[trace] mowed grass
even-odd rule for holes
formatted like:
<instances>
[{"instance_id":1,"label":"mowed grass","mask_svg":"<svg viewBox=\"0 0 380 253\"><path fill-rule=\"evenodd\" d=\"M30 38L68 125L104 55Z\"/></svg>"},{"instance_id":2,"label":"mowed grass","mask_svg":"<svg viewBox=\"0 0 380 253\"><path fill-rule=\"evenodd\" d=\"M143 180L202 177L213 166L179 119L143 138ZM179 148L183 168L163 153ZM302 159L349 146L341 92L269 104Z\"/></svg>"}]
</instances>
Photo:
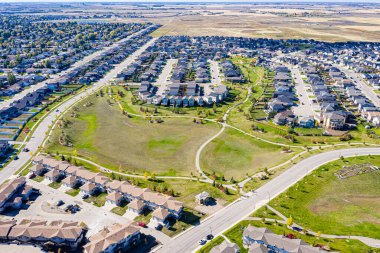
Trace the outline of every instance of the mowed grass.
<instances>
[{"instance_id":1,"label":"mowed grass","mask_svg":"<svg viewBox=\"0 0 380 253\"><path fill-rule=\"evenodd\" d=\"M357 253L378 252L377 249L372 248L357 240L349 239L331 239L319 237L319 238L314 236L296 232L288 228L287 228L286 224L276 223L273 222L253 221L244 220L237 224L223 234L230 240L230 241L237 244L240 248L240 253L246 253L249 251L243 247L243 242L242 238L243 230L250 225L257 227L265 227L270 229L274 233L278 235L282 235L293 234L297 239L301 239L307 243L312 246L322 245L323 246L328 246L332 252L348 252ZM210 252L208 251L200 251L203 252Z\"/></svg>"},{"instance_id":2,"label":"mowed grass","mask_svg":"<svg viewBox=\"0 0 380 253\"><path fill-rule=\"evenodd\" d=\"M71 122L65 129L56 128L46 147L46 152L71 154L75 148L79 156L86 158L108 168L130 173L142 173L147 170L160 175L189 175L196 172L194 160L197 148L210 137L218 131L219 127L216 123L208 123L200 125L193 123L192 119L174 118L164 118L164 123L151 123L147 120L135 117L131 118L121 114L117 107L112 101L109 105L106 98L92 96L86 101L90 101L94 104L88 107L83 106L84 102L78 105L79 110L77 118L72 117L70 112L63 117ZM59 144L58 139L63 130L73 143L73 147L67 147Z\"/></svg>"},{"instance_id":3,"label":"mowed grass","mask_svg":"<svg viewBox=\"0 0 380 253\"><path fill-rule=\"evenodd\" d=\"M236 130L227 128L220 136L215 139L208 145L204 149L201 156L201 161L202 169L210 173L214 172L218 175L223 175L228 180L232 177L236 180L242 179L246 174L251 175L257 173L260 169L267 168L277 165L291 158L294 154L293 153L287 154L282 152L282 147L261 141L245 135Z\"/></svg>"},{"instance_id":4,"label":"mowed grass","mask_svg":"<svg viewBox=\"0 0 380 253\"><path fill-rule=\"evenodd\" d=\"M292 216L295 222L305 227L314 231L320 231L325 234L348 235L360 235L380 239L380 171L375 171L370 173L358 175L344 179L338 179L333 173L342 169L342 166L348 166L352 164L362 164L367 162L380 167L380 156L363 156L334 161L321 167L303 180L292 187L286 192L270 202L269 204L288 217Z\"/></svg>"}]
</instances>

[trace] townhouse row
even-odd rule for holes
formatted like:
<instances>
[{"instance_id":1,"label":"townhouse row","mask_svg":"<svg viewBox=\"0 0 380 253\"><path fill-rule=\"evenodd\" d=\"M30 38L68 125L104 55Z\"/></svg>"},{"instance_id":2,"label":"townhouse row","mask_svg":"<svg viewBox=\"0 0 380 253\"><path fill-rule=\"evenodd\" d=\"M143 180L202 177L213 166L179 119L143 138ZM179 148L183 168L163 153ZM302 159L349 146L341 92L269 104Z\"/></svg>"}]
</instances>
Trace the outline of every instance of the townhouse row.
<instances>
[{"instance_id":1,"label":"townhouse row","mask_svg":"<svg viewBox=\"0 0 380 253\"><path fill-rule=\"evenodd\" d=\"M106 203L117 205L121 205L128 201L128 211L132 212L139 216L145 209L153 210L152 221L158 224L166 224L168 218L180 219L183 211L183 203L170 196L163 194L154 192L146 188L141 188L133 185L126 181L111 180L107 177L100 173L94 173L82 167L74 166L64 161L59 161L47 156L39 155L33 159L33 167L29 170L36 175L42 175L49 180L54 182L61 181L66 187L75 188L79 187L82 194L94 195L100 192L104 192L108 193Z\"/></svg>"}]
</instances>

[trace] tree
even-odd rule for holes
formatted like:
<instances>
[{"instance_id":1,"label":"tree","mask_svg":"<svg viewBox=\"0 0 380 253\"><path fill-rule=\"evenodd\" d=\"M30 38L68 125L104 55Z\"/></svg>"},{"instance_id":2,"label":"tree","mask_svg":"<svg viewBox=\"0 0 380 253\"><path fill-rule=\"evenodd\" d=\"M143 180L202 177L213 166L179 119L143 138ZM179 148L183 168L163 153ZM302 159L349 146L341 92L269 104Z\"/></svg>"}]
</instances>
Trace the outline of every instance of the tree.
<instances>
[{"instance_id":1,"label":"tree","mask_svg":"<svg viewBox=\"0 0 380 253\"><path fill-rule=\"evenodd\" d=\"M213 105L213 112L216 113L217 111L217 107L215 102Z\"/></svg>"},{"instance_id":2,"label":"tree","mask_svg":"<svg viewBox=\"0 0 380 253\"><path fill-rule=\"evenodd\" d=\"M11 85L15 84L17 80L16 79L15 75L11 72L8 72L7 77L8 84Z\"/></svg>"},{"instance_id":3,"label":"tree","mask_svg":"<svg viewBox=\"0 0 380 253\"><path fill-rule=\"evenodd\" d=\"M293 218L290 216L287 220L286 222L287 226L291 226L293 223Z\"/></svg>"}]
</instances>

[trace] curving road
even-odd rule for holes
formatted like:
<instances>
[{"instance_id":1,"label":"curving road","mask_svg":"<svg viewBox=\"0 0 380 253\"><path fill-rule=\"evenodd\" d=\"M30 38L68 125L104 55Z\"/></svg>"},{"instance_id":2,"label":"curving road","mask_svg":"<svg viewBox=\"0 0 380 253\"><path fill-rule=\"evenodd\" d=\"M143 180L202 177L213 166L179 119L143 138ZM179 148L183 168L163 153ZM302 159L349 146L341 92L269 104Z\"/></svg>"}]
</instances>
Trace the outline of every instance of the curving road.
<instances>
[{"instance_id":1,"label":"curving road","mask_svg":"<svg viewBox=\"0 0 380 253\"><path fill-rule=\"evenodd\" d=\"M42 145L51 125L64 111L68 109L79 101L86 97L91 93L95 92L101 88L106 85L119 73L130 64L142 53L151 45L153 44L156 39L152 39L128 57L121 63L117 65L110 71L101 79L86 90L78 94L67 100L58 106L55 110L50 112L39 124L36 128L31 137L29 141L27 141L25 146L31 151L29 152L22 152L18 155L19 159L11 162L5 167L0 171L0 185L11 176L19 169L27 163L32 156L38 152L39 147ZM139 34L144 32L148 27L128 37L127 39L132 39Z\"/></svg>"},{"instance_id":2,"label":"curving road","mask_svg":"<svg viewBox=\"0 0 380 253\"><path fill-rule=\"evenodd\" d=\"M348 149L336 150L312 156L303 160L286 171L273 179L263 186L256 190L256 192L249 198L237 201L222 209L213 215L201 222L201 224L186 231L174 238L157 250L160 253L183 252L192 252L198 249L198 241L211 232L217 236L248 216L253 212L269 202L270 199L275 197L285 191L315 169L322 165L338 159L342 156L347 157L370 155L380 155L380 148L357 148L355 149Z\"/></svg>"}]
</instances>

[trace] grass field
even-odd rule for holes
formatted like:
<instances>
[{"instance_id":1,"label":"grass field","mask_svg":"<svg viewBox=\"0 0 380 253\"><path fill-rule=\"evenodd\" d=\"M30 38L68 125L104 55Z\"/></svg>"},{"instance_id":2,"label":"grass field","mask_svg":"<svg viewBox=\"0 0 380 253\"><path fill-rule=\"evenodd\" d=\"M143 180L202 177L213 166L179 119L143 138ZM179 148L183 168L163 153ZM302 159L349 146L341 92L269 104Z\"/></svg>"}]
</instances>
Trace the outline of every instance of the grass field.
<instances>
[{"instance_id":1,"label":"grass field","mask_svg":"<svg viewBox=\"0 0 380 253\"><path fill-rule=\"evenodd\" d=\"M109 105L106 98L96 98L92 96L86 101L91 101L93 105L85 108L82 104L78 105L79 110L77 118L70 117L70 112L63 117L71 122L67 127L62 129L56 128L46 147L46 152L71 154L75 148L79 156L87 158L106 167L124 172L135 173L141 173L145 171L151 171L158 174L183 175L190 175L191 171L195 173L194 159L197 148L208 138L218 131L219 126L211 123L199 125L193 123L191 119L164 119L163 123L151 123L147 120L136 118L129 118L122 115L115 105ZM70 139L74 147L61 146L58 139L63 130Z\"/></svg>"},{"instance_id":2,"label":"grass field","mask_svg":"<svg viewBox=\"0 0 380 253\"><path fill-rule=\"evenodd\" d=\"M240 247L240 253L246 253L247 249L243 248L243 244L242 239L243 229L249 225L249 224L258 227L265 227L269 228L273 232L279 235L288 234L290 233L303 240L309 244L315 246L319 244L330 247L332 252L349 252L356 253L379 252L377 251L368 251L371 250L377 250L369 247L357 240L341 239L332 239L318 238L314 236L302 234L294 231L287 228L285 224L276 223L272 222L252 221L247 221L247 220L239 223L223 234L231 241L235 243Z\"/></svg>"},{"instance_id":3,"label":"grass field","mask_svg":"<svg viewBox=\"0 0 380 253\"><path fill-rule=\"evenodd\" d=\"M268 168L279 164L294 156L294 153L287 154L282 152L282 147L267 143L244 135L236 130L231 129L227 129L221 135L210 143L204 150L201 157L201 162L202 168L211 174L214 170L218 175L223 174L226 179L230 179L232 176L236 180L243 178L246 174L251 175L266 167Z\"/></svg>"},{"instance_id":4,"label":"grass field","mask_svg":"<svg viewBox=\"0 0 380 253\"><path fill-rule=\"evenodd\" d=\"M288 217L292 216L295 222L313 231L320 231L326 234L349 235L360 235L380 239L380 188L379 184L380 176L380 171L375 171L371 173L358 175L344 179L338 179L333 173L342 169L342 166L347 166L353 164L362 164L367 162L380 167L380 157L376 156L367 157L361 157L347 158L343 160L338 160L321 167L303 180L292 187L286 192L270 202L269 204Z\"/></svg>"}]
</instances>

